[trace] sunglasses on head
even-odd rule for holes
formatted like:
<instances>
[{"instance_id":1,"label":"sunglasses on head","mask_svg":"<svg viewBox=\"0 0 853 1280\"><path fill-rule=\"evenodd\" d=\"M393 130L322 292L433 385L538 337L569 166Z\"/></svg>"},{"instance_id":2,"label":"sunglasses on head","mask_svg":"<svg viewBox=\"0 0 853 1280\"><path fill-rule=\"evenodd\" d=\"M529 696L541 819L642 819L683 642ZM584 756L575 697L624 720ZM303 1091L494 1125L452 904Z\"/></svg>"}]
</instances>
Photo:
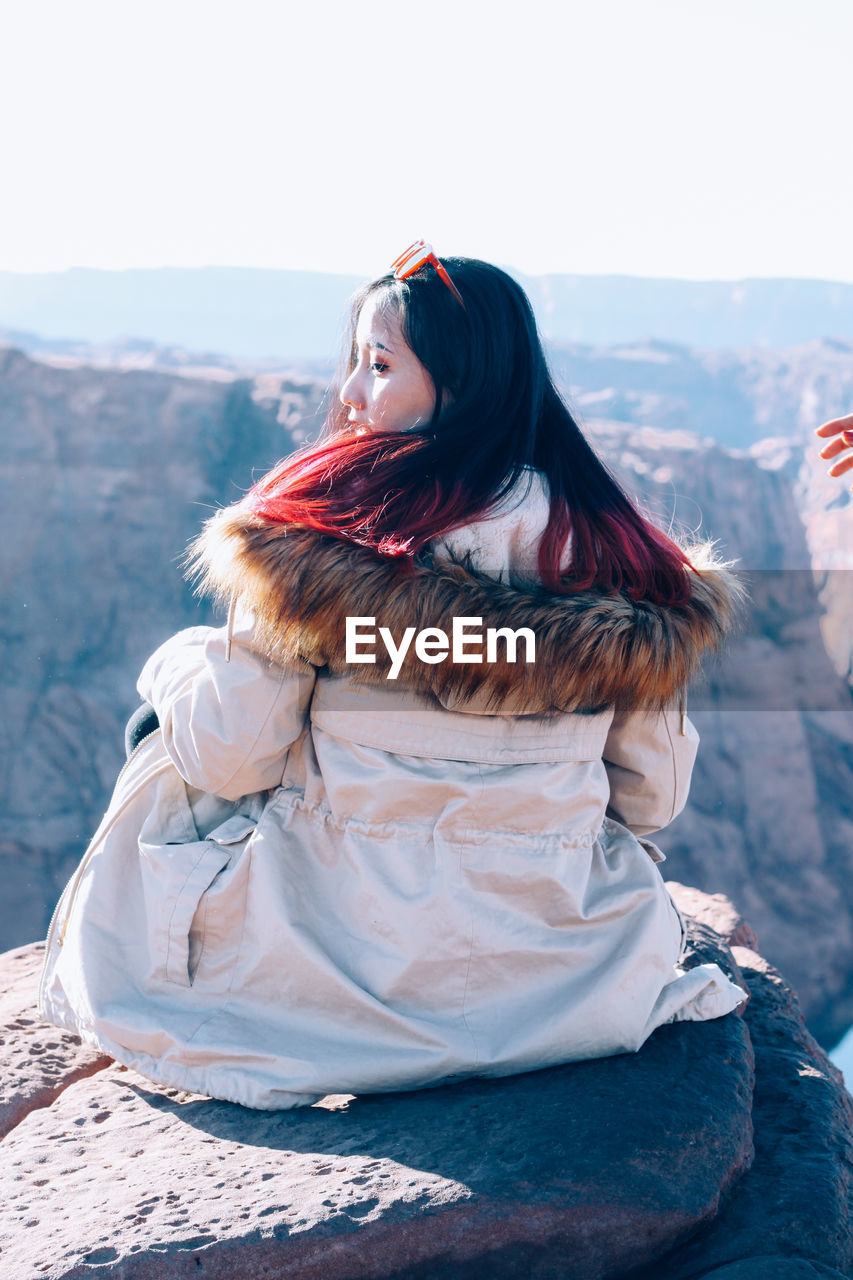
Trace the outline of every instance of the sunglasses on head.
<instances>
[{"instance_id":1,"label":"sunglasses on head","mask_svg":"<svg viewBox=\"0 0 853 1280\"><path fill-rule=\"evenodd\" d=\"M403 280L410 276L426 265L432 265L440 277L463 308L465 307L462 297L445 268L434 253L430 244L422 240L418 240L402 253L391 265L391 269L396 279Z\"/></svg>"}]
</instances>

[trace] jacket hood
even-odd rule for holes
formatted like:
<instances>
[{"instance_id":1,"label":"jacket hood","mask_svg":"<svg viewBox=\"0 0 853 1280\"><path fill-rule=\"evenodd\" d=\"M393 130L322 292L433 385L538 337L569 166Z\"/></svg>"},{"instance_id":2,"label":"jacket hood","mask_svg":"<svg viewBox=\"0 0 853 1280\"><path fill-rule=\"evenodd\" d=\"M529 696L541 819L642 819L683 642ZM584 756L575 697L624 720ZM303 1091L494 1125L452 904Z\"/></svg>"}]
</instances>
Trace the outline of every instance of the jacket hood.
<instances>
[{"instance_id":1,"label":"jacket hood","mask_svg":"<svg viewBox=\"0 0 853 1280\"><path fill-rule=\"evenodd\" d=\"M381 642L375 643L375 664L346 662L346 618L374 618L374 630L387 626L398 645L406 628L439 628L451 636L454 618L480 618L482 628L531 628L535 635L535 661L528 663L521 643L518 662L508 662L504 643L498 644L498 660L491 663L422 662L410 645L398 674L397 686L437 698L446 707L498 714L541 714L659 709L684 695L705 654L720 651L748 594L733 572L715 558L710 542L684 548L696 570L690 574L693 595L683 606L667 606L591 590L556 596L539 584L514 586L481 570L470 551L424 549L412 562L386 557L360 545L300 526L264 521L238 504L219 512L207 524L188 552L189 573L198 579L199 590L254 614L256 642L269 656L283 662L303 660L361 684L387 684L392 659Z\"/></svg>"}]
</instances>

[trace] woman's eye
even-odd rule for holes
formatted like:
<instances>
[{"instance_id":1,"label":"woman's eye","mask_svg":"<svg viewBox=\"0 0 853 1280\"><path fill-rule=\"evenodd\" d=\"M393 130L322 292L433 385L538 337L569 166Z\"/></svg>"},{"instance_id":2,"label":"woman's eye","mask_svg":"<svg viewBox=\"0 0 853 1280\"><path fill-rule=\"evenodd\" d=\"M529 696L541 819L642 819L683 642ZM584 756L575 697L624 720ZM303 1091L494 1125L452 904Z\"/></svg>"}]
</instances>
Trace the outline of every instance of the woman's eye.
<instances>
[{"instance_id":1,"label":"woman's eye","mask_svg":"<svg viewBox=\"0 0 853 1280\"><path fill-rule=\"evenodd\" d=\"M388 369L388 365L386 363L378 362L372 362L370 366L371 370L377 373L383 373Z\"/></svg>"}]
</instances>

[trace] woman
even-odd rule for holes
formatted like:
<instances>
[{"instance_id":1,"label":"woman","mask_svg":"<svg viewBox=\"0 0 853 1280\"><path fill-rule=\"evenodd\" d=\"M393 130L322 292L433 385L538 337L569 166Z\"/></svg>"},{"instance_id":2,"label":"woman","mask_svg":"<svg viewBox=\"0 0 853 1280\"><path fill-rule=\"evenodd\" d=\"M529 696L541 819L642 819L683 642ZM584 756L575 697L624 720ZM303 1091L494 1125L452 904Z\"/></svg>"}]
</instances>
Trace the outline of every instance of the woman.
<instances>
[{"instance_id":1,"label":"woman","mask_svg":"<svg viewBox=\"0 0 853 1280\"><path fill-rule=\"evenodd\" d=\"M227 628L194 627L168 640L145 665L138 687L160 721L122 771L112 804L52 922L41 992L42 1013L159 1082L266 1109L307 1104L328 1093L409 1089L474 1075L499 1076L577 1059L634 1051L664 1022L720 1017L747 997L716 965L678 967L684 927L656 866L664 856L645 836L670 822L685 805L698 737L684 712L683 691L703 652L722 644L741 590L705 544L682 550L641 515L590 449L550 380L529 302L510 276L475 259L438 260L421 245L355 297L345 373L324 440L293 455L205 528L191 555L205 587L231 603Z\"/></svg>"}]
</instances>

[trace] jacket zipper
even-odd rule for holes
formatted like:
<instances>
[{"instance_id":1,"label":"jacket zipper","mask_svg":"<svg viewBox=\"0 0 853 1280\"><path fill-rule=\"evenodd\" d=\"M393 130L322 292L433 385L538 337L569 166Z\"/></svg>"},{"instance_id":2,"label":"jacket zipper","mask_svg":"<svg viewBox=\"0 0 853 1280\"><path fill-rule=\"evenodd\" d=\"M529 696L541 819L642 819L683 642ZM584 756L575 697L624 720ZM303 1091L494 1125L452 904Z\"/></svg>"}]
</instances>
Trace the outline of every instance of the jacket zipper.
<instances>
[{"instance_id":1,"label":"jacket zipper","mask_svg":"<svg viewBox=\"0 0 853 1280\"><path fill-rule=\"evenodd\" d=\"M57 945L62 947L79 881L91 857L101 840L95 844L94 839L89 849L67 882L53 911L48 927L46 937L45 960L44 964L46 969L54 928L66 896L70 894L65 920ZM142 746L159 731L159 726L139 741L122 767L116 779L113 790L115 792L125 772Z\"/></svg>"}]
</instances>

